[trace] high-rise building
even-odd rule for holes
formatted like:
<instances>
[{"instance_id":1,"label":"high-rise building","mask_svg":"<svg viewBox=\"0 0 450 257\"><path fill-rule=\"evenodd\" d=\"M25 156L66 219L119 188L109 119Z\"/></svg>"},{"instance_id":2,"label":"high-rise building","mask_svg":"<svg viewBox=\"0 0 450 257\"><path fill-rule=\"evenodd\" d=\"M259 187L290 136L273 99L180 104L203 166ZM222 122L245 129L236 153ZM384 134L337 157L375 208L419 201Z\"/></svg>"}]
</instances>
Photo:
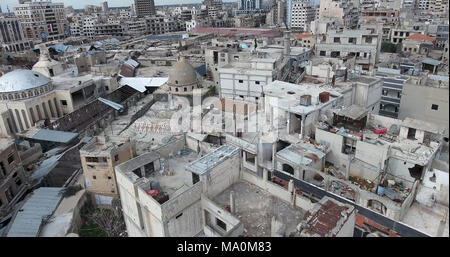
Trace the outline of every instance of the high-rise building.
<instances>
[{"instance_id":1,"label":"high-rise building","mask_svg":"<svg viewBox=\"0 0 450 257\"><path fill-rule=\"evenodd\" d=\"M108 13L109 9L108 2L106 1L102 3L102 11L106 13L107 11Z\"/></svg>"},{"instance_id":2,"label":"high-rise building","mask_svg":"<svg viewBox=\"0 0 450 257\"><path fill-rule=\"evenodd\" d=\"M12 16L0 16L0 52L5 51L9 52L25 50L30 48L30 42L25 38L20 22L16 17Z\"/></svg>"},{"instance_id":3,"label":"high-rise building","mask_svg":"<svg viewBox=\"0 0 450 257\"><path fill-rule=\"evenodd\" d=\"M344 27L353 29L357 27L358 21L358 9L356 6L354 1L350 0L321 0L320 5L319 18L335 18L339 20L340 25Z\"/></svg>"},{"instance_id":4,"label":"high-rise building","mask_svg":"<svg viewBox=\"0 0 450 257\"><path fill-rule=\"evenodd\" d=\"M244 13L257 12L261 10L262 8L262 0L239 0L238 3L238 8L237 12L240 13Z\"/></svg>"},{"instance_id":5,"label":"high-rise building","mask_svg":"<svg viewBox=\"0 0 450 257\"><path fill-rule=\"evenodd\" d=\"M217 18L218 14L223 8L223 4L222 0L204 0L203 3L203 5L205 5L208 12L208 16L213 18Z\"/></svg>"},{"instance_id":6,"label":"high-rise building","mask_svg":"<svg viewBox=\"0 0 450 257\"><path fill-rule=\"evenodd\" d=\"M154 0L134 0L134 3L136 16L141 17L149 16L154 15L156 14Z\"/></svg>"},{"instance_id":7,"label":"high-rise building","mask_svg":"<svg viewBox=\"0 0 450 257\"><path fill-rule=\"evenodd\" d=\"M19 19L23 29L25 37L34 41L63 39L65 35L69 35L69 26L66 17L63 3L53 3L49 1L33 2L29 1L15 6L14 9L15 16Z\"/></svg>"},{"instance_id":8,"label":"high-rise building","mask_svg":"<svg viewBox=\"0 0 450 257\"><path fill-rule=\"evenodd\" d=\"M309 0L292 0L291 6L290 15L289 14L290 19L289 23L291 28L304 30L305 31L309 30L310 23L315 19L315 14L316 12L313 3Z\"/></svg>"}]
</instances>

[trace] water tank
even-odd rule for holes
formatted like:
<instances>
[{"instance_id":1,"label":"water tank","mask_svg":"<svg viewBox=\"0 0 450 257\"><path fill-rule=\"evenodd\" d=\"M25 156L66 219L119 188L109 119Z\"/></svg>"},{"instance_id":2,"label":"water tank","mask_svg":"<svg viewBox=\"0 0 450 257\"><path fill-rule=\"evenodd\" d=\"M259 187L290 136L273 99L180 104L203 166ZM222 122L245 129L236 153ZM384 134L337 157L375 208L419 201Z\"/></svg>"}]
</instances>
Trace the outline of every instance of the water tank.
<instances>
[{"instance_id":1,"label":"water tank","mask_svg":"<svg viewBox=\"0 0 450 257\"><path fill-rule=\"evenodd\" d=\"M302 95L300 98L300 105L306 106L310 106L311 104L311 95Z\"/></svg>"},{"instance_id":2,"label":"water tank","mask_svg":"<svg viewBox=\"0 0 450 257\"><path fill-rule=\"evenodd\" d=\"M330 93L328 92L321 92L319 95L319 100L321 103L325 103L329 101Z\"/></svg>"}]
</instances>

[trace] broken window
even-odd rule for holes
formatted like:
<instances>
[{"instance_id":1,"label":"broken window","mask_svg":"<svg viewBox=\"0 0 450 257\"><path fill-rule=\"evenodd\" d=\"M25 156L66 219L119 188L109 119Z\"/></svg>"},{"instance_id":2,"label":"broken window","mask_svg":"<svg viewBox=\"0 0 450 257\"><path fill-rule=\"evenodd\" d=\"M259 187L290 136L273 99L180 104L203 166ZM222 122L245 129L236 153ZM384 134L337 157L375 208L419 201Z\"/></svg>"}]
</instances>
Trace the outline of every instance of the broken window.
<instances>
[{"instance_id":1,"label":"broken window","mask_svg":"<svg viewBox=\"0 0 450 257\"><path fill-rule=\"evenodd\" d=\"M385 215L387 209L385 205L379 201L372 199L368 201L368 208L369 208L381 214Z\"/></svg>"},{"instance_id":2,"label":"broken window","mask_svg":"<svg viewBox=\"0 0 450 257\"><path fill-rule=\"evenodd\" d=\"M408 169L411 176L412 177L416 179L421 179L423 170L423 166L422 166L415 164L414 167Z\"/></svg>"},{"instance_id":3,"label":"broken window","mask_svg":"<svg viewBox=\"0 0 450 257\"><path fill-rule=\"evenodd\" d=\"M330 55L332 58L336 58L340 56L340 52L338 51L332 51Z\"/></svg>"},{"instance_id":4,"label":"broken window","mask_svg":"<svg viewBox=\"0 0 450 257\"><path fill-rule=\"evenodd\" d=\"M195 183L199 182L200 178L199 180L199 175L194 173L192 173L192 178L193 184L197 184Z\"/></svg>"},{"instance_id":5,"label":"broken window","mask_svg":"<svg viewBox=\"0 0 450 257\"><path fill-rule=\"evenodd\" d=\"M407 136L408 139L414 140L416 139L415 137L416 133L416 129L412 128L409 128Z\"/></svg>"},{"instance_id":6,"label":"broken window","mask_svg":"<svg viewBox=\"0 0 450 257\"><path fill-rule=\"evenodd\" d=\"M118 162L119 160L119 155L115 155L114 158L115 162Z\"/></svg>"},{"instance_id":7,"label":"broken window","mask_svg":"<svg viewBox=\"0 0 450 257\"><path fill-rule=\"evenodd\" d=\"M8 164L11 164L14 160L14 154L10 154L8 157L7 162L8 160Z\"/></svg>"},{"instance_id":8,"label":"broken window","mask_svg":"<svg viewBox=\"0 0 450 257\"><path fill-rule=\"evenodd\" d=\"M318 55L322 56L326 56L326 51L320 51L320 54Z\"/></svg>"},{"instance_id":9,"label":"broken window","mask_svg":"<svg viewBox=\"0 0 450 257\"><path fill-rule=\"evenodd\" d=\"M255 165L255 158L256 156L254 154L246 152L246 162L250 163L254 165Z\"/></svg>"},{"instance_id":10,"label":"broken window","mask_svg":"<svg viewBox=\"0 0 450 257\"><path fill-rule=\"evenodd\" d=\"M216 225L223 229L225 232L226 230L226 223L225 223L221 220L218 218L216 218Z\"/></svg>"},{"instance_id":11,"label":"broken window","mask_svg":"<svg viewBox=\"0 0 450 257\"><path fill-rule=\"evenodd\" d=\"M432 104L431 109L434 110L438 110L438 105L434 104Z\"/></svg>"},{"instance_id":12,"label":"broken window","mask_svg":"<svg viewBox=\"0 0 450 257\"><path fill-rule=\"evenodd\" d=\"M283 164L282 167L283 171L284 171L292 175L294 175L294 169L291 165L287 164Z\"/></svg>"},{"instance_id":13,"label":"broken window","mask_svg":"<svg viewBox=\"0 0 450 257\"><path fill-rule=\"evenodd\" d=\"M340 38L338 37L334 37L334 41L332 42L337 43L341 43Z\"/></svg>"}]
</instances>

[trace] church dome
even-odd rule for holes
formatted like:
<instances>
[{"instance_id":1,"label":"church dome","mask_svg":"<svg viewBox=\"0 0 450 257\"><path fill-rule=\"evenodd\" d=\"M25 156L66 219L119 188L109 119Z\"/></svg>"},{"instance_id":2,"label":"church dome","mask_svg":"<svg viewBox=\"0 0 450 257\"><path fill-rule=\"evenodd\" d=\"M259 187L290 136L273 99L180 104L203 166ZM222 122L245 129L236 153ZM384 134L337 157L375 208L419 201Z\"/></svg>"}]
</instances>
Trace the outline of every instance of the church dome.
<instances>
[{"instance_id":1,"label":"church dome","mask_svg":"<svg viewBox=\"0 0 450 257\"><path fill-rule=\"evenodd\" d=\"M192 65L187 62L184 57L180 57L177 62L173 65L171 70L169 74L168 83L169 86L177 87L178 86L186 86L196 84L198 83L197 76L197 75Z\"/></svg>"},{"instance_id":2,"label":"church dome","mask_svg":"<svg viewBox=\"0 0 450 257\"><path fill-rule=\"evenodd\" d=\"M24 91L40 87L48 84L52 81L49 78L38 72L30 70L25 70L15 70L7 73L0 77L0 93L4 93Z\"/></svg>"}]
</instances>

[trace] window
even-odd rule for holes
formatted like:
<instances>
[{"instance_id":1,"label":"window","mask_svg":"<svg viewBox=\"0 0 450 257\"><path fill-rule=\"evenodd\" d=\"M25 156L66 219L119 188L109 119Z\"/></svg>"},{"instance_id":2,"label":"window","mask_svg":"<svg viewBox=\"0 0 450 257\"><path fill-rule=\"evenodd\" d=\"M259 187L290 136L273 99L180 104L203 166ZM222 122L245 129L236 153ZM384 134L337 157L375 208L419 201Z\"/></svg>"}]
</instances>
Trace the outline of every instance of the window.
<instances>
[{"instance_id":1,"label":"window","mask_svg":"<svg viewBox=\"0 0 450 257\"><path fill-rule=\"evenodd\" d=\"M350 44L356 44L356 38L349 38L348 41Z\"/></svg>"},{"instance_id":2,"label":"window","mask_svg":"<svg viewBox=\"0 0 450 257\"><path fill-rule=\"evenodd\" d=\"M239 83L243 83L243 80L239 80Z\"/></svg>"},{"instance_id":3,"label":"window","mask_svg":"<svg viewBox=\"0 0 450 257\"><path fill-rule=\"evenodd\" d=\"M434 110L438 110L438 105L434 104L432 104L431 109Z\"/></svg>"},{"instance_id":4,"label":"window","mask_svg":"<svg viewBox=\"0 0 450 257\"><path fill-rule=\"evenodd\" d=\"M67 101L65 100L61 100L61 104L65 106L67 106Z\"/></svg>"},{"instance_id":5,"label":"window","mask_svg":"<svg viewBox=\"0 0 450 257\"><path fill-rule=\"evenodd\" d=\"M221 220L217 218L216 219L216 225L223 229L225 232L226 230L226 224Z\"/></svg>"},{"instance_id":6,"label":"window","mask_svg":"<svg viewBox=\"0 0 450 257\"><path fill-rule=\"evenodd\" d=\"M339 37L334 37L334 43L340 43L341 42Z\"/></svg>"},{"instance_id":7,"label":"window","mask_svg":"<svg viewBox=\"0 0 450 257\"><path fill-rule=\"evenodd\" d=\"M110 176L108 176L108 179L111 180L113 178Z\"/></svg>"},{"instance_id":8,"label":"window","mask_svg":"<svg viewBox=\"0 0 450 257\"><path fill-rule=\"evenodd\" d=\"M14 160L14 156L12 153L9 157L8 155L8 159L6 160L8 160L8 164L11 164Z\"/></svg>"},{"instance_id":9,"label":"window","mask_svg":"<svg viewBox=\"0 0 450 257\"><path fill-rule=\"evenodd\" d=\"M365 43L372 43L372 37L366 37L365 39Z\"/></svg>"},{"instance_id":10,"label":"window","mask_svg":"<svg viewBox=\"0 0 450 257\"><path fill-rule=\"evenodd\" d=\"M320 54L318 55L322 56L326 56L326 51L320 51Z\"/></svg>"},{"instance_id":11,"label":"window","mask_svg":"<svg viewBox=\"0 0 450 257\"><path fill-rule=\"evenodd\" d=\"M176 219L180 218L183 214L184 213L181 213L179 214L175 217Z\"/></svg>"},{"instance_id":12,"label":"window","mask_svg":"<svg viewBox=\"0 0 450 257\"><path fill-rule=\"evenodd\" d=\"M95 174L93 177L94 181L96 178Z\"/></svg>"},{"instance_id":13,"label":"window","mask_svg":"<svg viewBox=\"0 0 450 257\"><path fill-rule=\"evenodd\" d=\"M115 155L114 158L115 163L116 162L119 161L119 155Z\"/></svg>"}]
</instances>

